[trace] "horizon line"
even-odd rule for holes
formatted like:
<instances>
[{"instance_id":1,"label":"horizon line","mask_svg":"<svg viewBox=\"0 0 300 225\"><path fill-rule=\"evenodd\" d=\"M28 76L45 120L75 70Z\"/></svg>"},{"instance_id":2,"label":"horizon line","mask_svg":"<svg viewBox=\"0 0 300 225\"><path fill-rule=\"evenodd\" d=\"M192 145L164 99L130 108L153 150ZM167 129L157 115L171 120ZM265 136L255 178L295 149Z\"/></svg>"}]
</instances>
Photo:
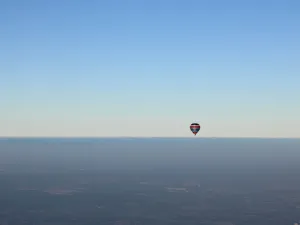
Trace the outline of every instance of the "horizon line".
<instances>
[{"instance_id":1,"label":"horizon line","mask_svg":"<svg viewBox=\"0 0 300 225\"><path fill-rule=\"evenodd\" d=\"M205 139L300 139L300 137L258 137L254 136L238 137L225 137L221 136L221 137L195 136L188 137L184 136L180 137L180 136L132 136L0 136L0 139L40 139L44 138L49 139L99 139L103 138L114 139L116 138L121 139L152 139L150 138L157 139L191 139L195 138L200 139L198 138Z\"/></svg>"}]
</instances>

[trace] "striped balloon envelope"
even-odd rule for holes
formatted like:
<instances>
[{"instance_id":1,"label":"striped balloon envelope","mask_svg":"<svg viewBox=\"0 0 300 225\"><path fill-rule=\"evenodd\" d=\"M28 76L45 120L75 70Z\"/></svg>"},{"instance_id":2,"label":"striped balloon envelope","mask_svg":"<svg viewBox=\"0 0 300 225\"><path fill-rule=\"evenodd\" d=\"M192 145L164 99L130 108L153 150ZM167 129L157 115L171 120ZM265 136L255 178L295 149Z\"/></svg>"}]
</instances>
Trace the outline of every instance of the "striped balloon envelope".
<instances>
[{"instance_id":1,"label":"striped balloon envelope","mask_svg":"<svg viewBox=\"0 0 300 225\"><path fill-rule=\"evenodd\" d=\"M200 129L200 125L197 123L193 123L190 125L190 129L195 136L199 131Z\"/></svg>"}]
</instances>

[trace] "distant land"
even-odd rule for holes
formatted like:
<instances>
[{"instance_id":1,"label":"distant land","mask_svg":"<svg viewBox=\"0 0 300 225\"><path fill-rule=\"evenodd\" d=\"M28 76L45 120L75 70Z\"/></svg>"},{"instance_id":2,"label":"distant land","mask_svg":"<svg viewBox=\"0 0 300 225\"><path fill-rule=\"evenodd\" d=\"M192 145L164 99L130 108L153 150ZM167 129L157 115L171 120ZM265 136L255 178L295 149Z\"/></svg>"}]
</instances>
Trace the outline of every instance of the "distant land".
<instances>
[{"instance_id":1,"label":"distant land","mask_svg":"<svg viewBox=\"0 0 300 225\"><path fill-rule=\"evenodd\" d=\"M94 225L98 224L111 225L183 225L284 225L294 225L300 221L300 139L226 138L85 138L0 138L0 224L8 225L13 224L25 225L29 224L52 225L64 224L69 225Z\"/></svg>"}]
</instances>

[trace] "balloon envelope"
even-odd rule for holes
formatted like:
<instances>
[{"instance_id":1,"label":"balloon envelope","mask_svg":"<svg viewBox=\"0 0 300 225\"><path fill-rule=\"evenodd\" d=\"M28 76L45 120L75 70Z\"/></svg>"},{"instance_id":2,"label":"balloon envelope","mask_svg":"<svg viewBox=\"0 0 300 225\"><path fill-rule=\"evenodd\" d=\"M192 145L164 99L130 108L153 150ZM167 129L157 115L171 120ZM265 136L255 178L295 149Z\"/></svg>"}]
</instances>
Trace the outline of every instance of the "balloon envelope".
<instances>
[{"instance_id":1,"label":"balloon envelope","mask_svg":"<svg viewBox=\"0 0 300 225\"><path fill-rule=\"evenodd\" d=\"M190 129L195 136L199 131L200 129L200 125L197 123L193 123L190 125Z\"/></svg>"}]
</instances>

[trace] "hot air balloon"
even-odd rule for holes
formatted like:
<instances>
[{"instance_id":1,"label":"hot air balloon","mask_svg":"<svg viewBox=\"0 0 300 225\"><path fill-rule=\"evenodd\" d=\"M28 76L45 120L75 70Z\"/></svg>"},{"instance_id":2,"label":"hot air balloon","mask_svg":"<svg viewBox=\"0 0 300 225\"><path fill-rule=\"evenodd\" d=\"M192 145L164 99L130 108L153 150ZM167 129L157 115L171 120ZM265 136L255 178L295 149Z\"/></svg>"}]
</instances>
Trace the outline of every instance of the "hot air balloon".
<instances>
[{"instance_id":1,"label":"hot air balloon","mask_svg":"<svg viewBox=\"0 0 300 225\"><path fill-rule=\"evenodd\" d=\"M190 129L195 136L199 131L200 129L200 125L197 123L193 123L190 125Z\"/></svg>"}]
</instances>

